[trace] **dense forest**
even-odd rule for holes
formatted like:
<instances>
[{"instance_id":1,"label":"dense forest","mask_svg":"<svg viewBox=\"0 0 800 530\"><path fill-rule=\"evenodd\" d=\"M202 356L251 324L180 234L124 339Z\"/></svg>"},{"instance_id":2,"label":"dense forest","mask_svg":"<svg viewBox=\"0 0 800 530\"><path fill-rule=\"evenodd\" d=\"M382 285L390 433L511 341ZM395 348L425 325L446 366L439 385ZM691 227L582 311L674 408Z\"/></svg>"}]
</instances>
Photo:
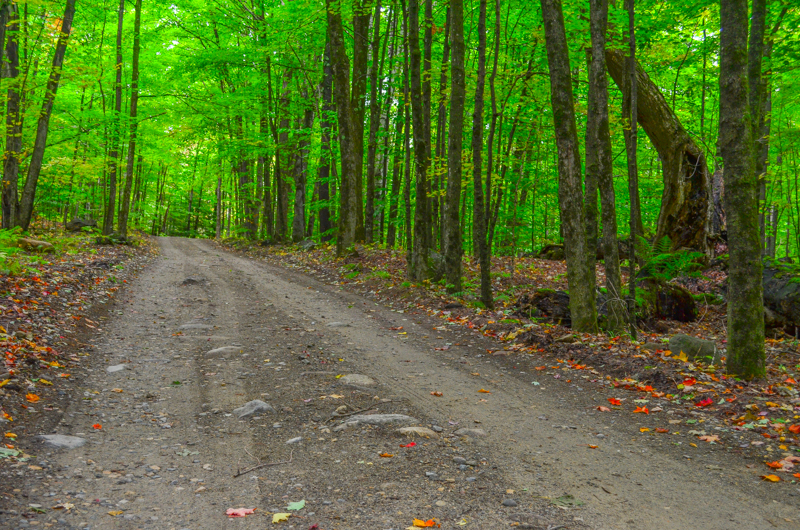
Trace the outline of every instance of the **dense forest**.
<instances>
[{"instance_id":1,"label":"dense forest","mask_svg":"<svg viewBox=\"0 0 800 530\"><path fill-rule=\"evenodd\" d=\"M1 108L5 116L2 212L3 229L45 227L73 221L124 237L133 228L155 235L252 239L272 243L331 241L340 255L358 242L405 249L410 280L444 276L451 291L460 292L462 259L475 259L482 269L481 301L492 306L489 266L491 255L518 255L561 244L567 261L573 327L585 330L597 328L594 256L604 259L610 330L623 328L637 282L623 287L641 239L671 250L690 249L707 261L730 252L730 341L742 346L742 365L728 364L745 375L763 370L763 334L752 322L761 298L759 275L762 259L800 256L800 76L799 6L785 0L667 2L660 0L590 1L449 0L314 0L173 0L5 0L0 3L2 57Z\"/></svg>"}]
</instances>

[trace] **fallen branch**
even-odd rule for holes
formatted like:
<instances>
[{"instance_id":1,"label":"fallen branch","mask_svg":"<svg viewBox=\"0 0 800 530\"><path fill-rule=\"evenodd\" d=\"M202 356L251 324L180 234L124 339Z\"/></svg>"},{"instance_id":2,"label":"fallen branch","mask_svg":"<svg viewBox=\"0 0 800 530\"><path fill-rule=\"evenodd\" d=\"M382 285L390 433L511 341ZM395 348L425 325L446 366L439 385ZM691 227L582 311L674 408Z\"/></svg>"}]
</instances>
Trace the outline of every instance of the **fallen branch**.
<instances>
[{"instance_id":1,"label":"fallen branch","mask_svg":"<svg viewBox=\"0 0 800 530\"><path fill-rule=\"evenodd\" d=\"M382 404L393 403L397 401L382 401L372 405L369 407L352 412L339 414L339 413L334 412L334 414L326 420L326 423L331 421L335 419L342 418L355 415L364 412L371 410L376 407Z\"/></svg>"},{"instance_id":2,"label":"fallen branch","mask_svg":"<svg viewBox=\"0 0 800 530\"><path fill-rule=\"evenodd\" d=\"M280 462L270 462L257 465L246 469L242 471L237 470L237 473L232 477L235 478L244 475L253 471L261 468L275 466L284 464L291 463L293 458L293 449L290 453L290 457L289 460Z\"/></svg>"}]
</instances>

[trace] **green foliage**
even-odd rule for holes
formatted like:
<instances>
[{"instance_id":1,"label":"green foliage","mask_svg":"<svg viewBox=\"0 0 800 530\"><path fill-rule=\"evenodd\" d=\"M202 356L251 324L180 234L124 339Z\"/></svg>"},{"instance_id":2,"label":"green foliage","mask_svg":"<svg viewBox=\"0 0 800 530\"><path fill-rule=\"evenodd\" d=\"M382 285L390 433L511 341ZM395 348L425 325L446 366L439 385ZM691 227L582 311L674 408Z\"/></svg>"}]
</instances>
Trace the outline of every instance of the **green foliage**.
<instances>
[{"instance_id":1,"label":"green foliage","mask_svg":"<svg viewBox=\"0 0 800 530\"><path fill-rule=\"evenodd\" d=\"M651 245L646 239L640 236L636 243L636 255L643 264L637 276L641 279L650 279L660 282L666 282L683 275L694 275L701 266L699 262L704 258L704 254L686 249L680 249L676 251L671 251L672 244L669 238L665 237Z\"/></svg>"}]
</instances>

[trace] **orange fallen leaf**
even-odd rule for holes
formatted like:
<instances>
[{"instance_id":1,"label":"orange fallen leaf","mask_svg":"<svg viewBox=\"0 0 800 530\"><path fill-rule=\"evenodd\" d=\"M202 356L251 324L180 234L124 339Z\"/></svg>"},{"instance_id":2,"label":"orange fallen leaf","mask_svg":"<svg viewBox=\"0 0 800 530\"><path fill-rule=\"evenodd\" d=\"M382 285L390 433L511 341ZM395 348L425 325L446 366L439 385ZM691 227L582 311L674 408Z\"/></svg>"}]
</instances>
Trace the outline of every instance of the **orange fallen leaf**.
<instances>
[{"instance_id":1,"label":"orange fallen leaf","mask_svg":"<svg viewBox=\"0 0 800 530\"><path fill-rule=\"evenodd\" d=\"M479 389L478 392L481 393L490 393L492 392L484 389Z\"/></svg>"},{"instance_id":2,"label":"orange fallen leaf","mask_svg":"<svg viewBox=\"0 0 800 530\"><path fill-rule=\"evenodd\" d=\"M660 433L668 433L669 431L668 429L662 428L657 428L656 427L655 432Z\"/></svg>"},{"instance_id":3,"label":"orange fallen leaf","mask_svg":"<svg viewBox=\"0 0 800 530\"><path fill-rule=\"evenodd\" d=\"M538 366L540 367L535 367L534 366L535 370L540 371L544 370L548 367L544 366Z\"/></svg>"},{"instance_id":4,"label":"orange fallen leaf","mask_svg":"<svg viewBox=\"0 0 800 530\"><path fill-rule=\"evenodd\" d=\"M97 430L98 430L102 429L102 425L100 424L93 424L92 427Z\"/></svg>"},{"instance_id":5,"label":"orange fallen leaf","mask_svg":"<svg viewBox=\"0 0 800 530\"><path fill-rule=\"evenodd\" d=\"M633 413L640 413L649 414L649 411L647 407L639 407L637 406Z\"/></svg>"},{"instance_id":6,"label":"orange fallen leaf","mask_svg":"<svg viewBox=\"0 0 800 530\"><path fill-rule=\"evenodd\" d=\"M389 458L393 457L395 455L384 452L379 455L380 457Z\"/></svg>"},{"instance_id":7,"label":"orange fallen leaf","mask_svg":"<svg viewBox=\"0 0 800 530\"><path fill-rule=\"evenodd\" d=\"M790 425L788 428L789 431L795 434L800 434L800 424L798 425Z\"/></svg>"},{"instance_id":8,"label":"orange fallen leaf","mask_svg":"<svg viewBox=\"0 0 800 530\"><path fill-rule=\"evenodd\" d=\"M443 393L439 391L433 391L435 392L430 392L431 395L438 397L442 397L443 395Z\"/></svg>"},{"instance_id":9,"label":"orange fallen leaf","mask_svg":"<svg viewBox=\"0 0 800 530\"><path fill-rule=\"evenodd\" d=\"M705 441L710 443L715 442L719 442L721 438L717 435L702 435L704 436L699 436L700 441Z\"/></svg>"},{"instance_id":10,"label":"orange fallen leaf","mask_svg":"<svg viewBox=\"0 0 800 530\"><path fill-rule=\"evenodd\" d=\"M430 519L426 521L414 518L413 522L413 526L416 527L441 527L432 519Z\"/></svg>"},{"instance_id":11,"label":"orange fallen leaf","mask_svg":"<svg viewBox=\"0 0 800 530\"><path fill-rule=\"evenodd\" d=\"M26 394L26 399L28 402L35 403L39 401L40 397L35 394L30 393Z\"/></svg>"},{"instance_id":12,"label":"orange fallen leaf","mask_svg":"<svg viewBox=\"0 0 800 530\"><path fill-rule=\"evenodd\" d=\"M799 479L800 479L800 473L797 473L793 474L793 476Z\"/></svg>"},{"instance_id":13,"label":"orange fallen leaf","mask_svg":"<svg viewBox=\"0 0 800 530\"><path fill-rule=\"evenodd\" d=\"M598 406L597 409L598 411L605 412L611 412L611 409L607 407L603 406Z\"/></svg>"},{"instance_id":14,"label":"orange fallen leaf","mask_svg":"<svg viewBox=\"0 0 800 530\"><path fill-rule=\"evenodd\" d=\"M773 482L778 482L782 479L776 475L763 475L761 476L762 480Z\"/></svg>"},{"instance_id":15,"label":"orange fallen leaf","mask_svg":"<svg viewBox=\"0 0 800 530\"><path fill-rule=\"evenodd\" d=\"M649 432L651 430L650 428L642 427L639 430L644 433L645 432Z\"/></svg>"},{"instance_id":16,"label":"orange fallen leaf","mask_svg":"<svg viewBox=\"0 0 800 530\"><path fill-rule=\"evenodd\" d=\"M608 401L610 404L618 406L621 405L621 401L619 399L615 398L608 398Z\"/></svg>"},{"instance_id":17,"label":"orange fallen leaf","mask_svg":"<svg viewBox=\"0 0 800 530\"><path fill-rule=\"evenodd\" d=\"M766 465L771 468L774 469L779 469L783 468L783 463L778 461L773 461L775 462L767 462Z\"/></svg>"},{"instance_id":18,"label":"orange fallen leaf","mask_svg":"<svg viewBox=\"0 0 800 530\"><path fill-rule=\"evenodd\" d=\"M589 444L588 447L592 449L595 449L599 447L597 445L593 445Z\"/></svg>"}]
</instances>

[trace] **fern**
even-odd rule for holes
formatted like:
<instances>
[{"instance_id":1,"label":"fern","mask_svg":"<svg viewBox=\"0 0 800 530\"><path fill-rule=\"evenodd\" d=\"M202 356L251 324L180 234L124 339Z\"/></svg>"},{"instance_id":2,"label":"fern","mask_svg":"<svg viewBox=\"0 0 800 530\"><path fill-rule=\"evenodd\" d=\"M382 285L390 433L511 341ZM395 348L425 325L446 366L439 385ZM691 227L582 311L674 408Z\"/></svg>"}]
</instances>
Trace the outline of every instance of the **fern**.
<instances>
[{"instance_id":1,"label":"fern","mask_svg":"<svg viewBox=\"0 0 800 530\"><path fill-rule=\"evenodd\" d=\"M700 252L683 249L673 252L671 250L672 242L667 236L651 245L647 240L640 236L636 242L637 254L644 264L639 274L639 279L651 279L662 282L667 282L679 276L690 274L698 267L697 263L704 255Z\"/></svg>"}]
</instances>

